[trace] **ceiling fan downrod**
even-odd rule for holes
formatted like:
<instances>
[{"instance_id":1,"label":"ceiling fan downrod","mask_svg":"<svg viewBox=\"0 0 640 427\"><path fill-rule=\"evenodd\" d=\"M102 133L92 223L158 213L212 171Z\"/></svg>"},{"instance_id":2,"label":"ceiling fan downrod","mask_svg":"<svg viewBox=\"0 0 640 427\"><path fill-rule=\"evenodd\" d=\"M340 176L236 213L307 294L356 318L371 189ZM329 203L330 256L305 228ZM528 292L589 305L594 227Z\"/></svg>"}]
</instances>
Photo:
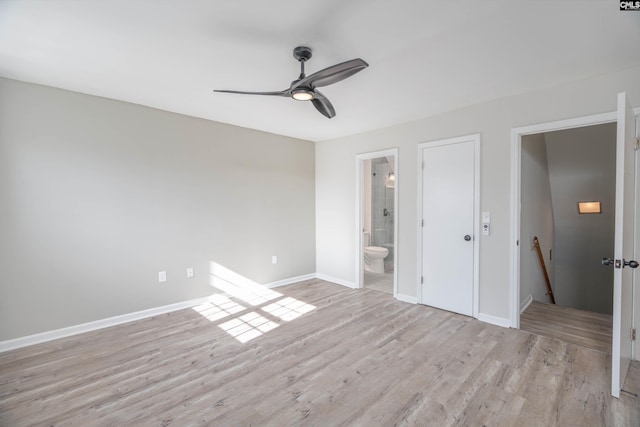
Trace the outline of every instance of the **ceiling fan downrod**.
<instances>
[{"instance_id":1,"label":"ceiling fan downrod","mask_svg":"<svg viewBox=\"0 0 640 427\"><path fill-rule=\"evenodd\" d=\"M304 46L299 46L293 49L293 54L294 58L300 62L301 71L300 76L298 80L300 80L306 77L305 72L305 68L304 66L306 61L312 57L312 51L310 47Z\"/></svg>"}]
</instances>

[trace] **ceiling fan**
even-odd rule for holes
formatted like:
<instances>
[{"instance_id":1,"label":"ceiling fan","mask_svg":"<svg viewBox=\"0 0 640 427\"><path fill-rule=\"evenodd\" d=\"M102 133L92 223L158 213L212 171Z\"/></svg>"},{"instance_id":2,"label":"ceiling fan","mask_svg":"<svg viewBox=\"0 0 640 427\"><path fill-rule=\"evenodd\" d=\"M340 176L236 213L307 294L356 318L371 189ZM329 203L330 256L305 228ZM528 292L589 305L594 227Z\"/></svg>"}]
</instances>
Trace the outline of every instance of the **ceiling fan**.
<instances>
[{"instance_id":1,"label":"ceiling fan","mask_svg":"<svg viewBox=\"0 0 640 427\"><path fill-rule=\"evenodd\" d=\"M306 77L304 65L306 61L312 57L312 49L306 46L298 46L293 51L294 58L300 62L301 72L298 78L291 83L289 88L281 91L259 92L228 90L214 90L214 92L219 92L241 94L264 95L290 97L296 100L303 101L311 101L315 108L327 118L331 118L335 116L335 112L334 108L328 99L319 91L315 88L331 85L349 77L369 66L366 62L359 58L354 59L325 68Z\"/></svg>"}]
</instances>

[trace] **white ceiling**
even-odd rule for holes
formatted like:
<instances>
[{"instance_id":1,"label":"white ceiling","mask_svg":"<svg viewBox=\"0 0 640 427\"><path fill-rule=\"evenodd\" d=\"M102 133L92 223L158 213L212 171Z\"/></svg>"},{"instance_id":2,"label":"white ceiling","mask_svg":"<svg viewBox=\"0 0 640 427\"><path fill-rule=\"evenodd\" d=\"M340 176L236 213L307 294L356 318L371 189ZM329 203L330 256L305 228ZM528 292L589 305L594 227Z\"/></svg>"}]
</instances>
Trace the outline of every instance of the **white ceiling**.
<instances>
[{"instance_id":1,"label":"white ceiling","mask_svg":"<svg viewBox=\"0 0 640 427\"><path fill-rule=\"evenodd\" d=\"M0 76L126 101L221 122L314 141L332 139L422 118L468 105L609 72L640 66L640 12L619 12L617 0L437 0L320 0L109 0L0 0ZM307 64L307 74L342 61L360 57L371 66L352 77L322 90L335 106L337 116L328 120L309 104L287 98L213 93L213 88L266 91L286 89L297 76L300 68L291 51L298 44L311 46L315 54Z\"/></svg>"}]
</instances>

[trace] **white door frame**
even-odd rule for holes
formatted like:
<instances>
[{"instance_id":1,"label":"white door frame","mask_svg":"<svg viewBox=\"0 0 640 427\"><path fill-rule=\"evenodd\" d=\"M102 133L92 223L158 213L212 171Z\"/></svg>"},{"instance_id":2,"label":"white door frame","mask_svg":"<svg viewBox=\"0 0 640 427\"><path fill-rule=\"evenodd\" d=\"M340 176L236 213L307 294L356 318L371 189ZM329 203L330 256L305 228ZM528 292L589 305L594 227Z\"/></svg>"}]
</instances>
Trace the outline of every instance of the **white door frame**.
<instances>
[{"instance_id":1,"label":"white door frame","mask_svg":"<svg viewBox=\"0 0 640 427\"><path fill-rule=\"evenodd\" d=\"M519 251L520 229L520 212L521 196L520 192L521 180L521 155L522 137L528 135L583 127L615 122L617 121L617 113L613 112L599 114L515 128L511 129L511 210L510 251L510 276L509 297L510 327L520 329L520 255ZM636 108L633 113L638 116L640 109Z\"/></svg>"},{"instance_id":2,"label":"white door frame","mask_svg":"<svg viewBox=\"0 0 640 427\"><path fill-rule=\"evenodd\" d=\"M634 254L637 259L640 253L640 170L640 150L636 150L635 154L635 196L634 229ZM632 286L633 296L633 304L632 327L638 329L640 325L640 318L636 315L640 310L640 285L638 279L638 274L634 274ZM634 109L636 138L640 140L640 107ZM635 360L640 360L640 340L632 341L632 358Z\"/></svg>"},{"instance_id":3,"label":"white door frame","mask_svg":"<svg viewBox=\"0 0 640 427\"><path fill-rule=\"evenodd\" d=\"M472 142L474 147L474 201L473 224L474 224L473 235L474 264L473 269L473 317L478 319L479 311L479 254L480 232L480 158L481 138L479 133L463 136L427 142L418 144L418 171L420 171L418 179L417 212L418 221L417 226L418 230L422 231L423 183L423 150L434 147L466 142ZM421 277L423 277L422 266L422 257L423 253L422 240L422 232L417 232L417 301L422 304L422 288Z\"/></svg>"},{"instance_id":4,"label":"white door frame","mask_svg":"<svg viewBox=\"0 0 640 427\"><path fill-rule=\"evenodd\" d=\"M355 251L356 257L355 264L356 268L355 281L356 288L362 288L364 275L363 266L363 230L364 226L363 191L363 170L362 165L365 160L369 160L377 158L392 156L394 157L394 164L393 168L395 180L394 197L394 242L393 255L394 253L393 294L394 298L397 298L398 257L399 253L398 242L398 223L399 213L398 206L399 180L399 160L398 158L399 148L364 153L356 155L356 210L355 208L356 216Z\"/></svg>"}]
</instances>

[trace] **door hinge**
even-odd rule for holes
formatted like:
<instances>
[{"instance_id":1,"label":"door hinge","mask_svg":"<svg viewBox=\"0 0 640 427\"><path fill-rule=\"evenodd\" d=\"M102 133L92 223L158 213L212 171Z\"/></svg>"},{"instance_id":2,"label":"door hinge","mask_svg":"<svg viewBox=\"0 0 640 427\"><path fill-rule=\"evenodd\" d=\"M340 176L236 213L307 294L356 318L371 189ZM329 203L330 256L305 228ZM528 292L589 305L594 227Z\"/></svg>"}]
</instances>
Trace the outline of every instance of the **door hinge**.
<instances>
[{"instance_id":1,"label":"door hinge","mask_svg":"<svg viewBox=\"0 0 640 427\"><path fill-rule=\"evenodd\" d=\"M636 330L634 327L631 331L631 340L634 341L636 340Z\"/></svg>"},{"instance_id":2,"label":"door hinge","mask_svg":"<svg viewBox=\"0 0 640 427\"><path fill-rule=\"evenodd\" d=\"M421 227L424 227L424 219L422 219L421 222Z\"/></svg>"},{"instance_id":3,"label":"door hinge","mask_svg":"<svg viewBox=\"0 0 640 427\"><path fill-rule=\"evenodd\" d=\"M423 279L424 279L422 275L421 277L421 284L423 284Z\"/></svg>"},{"instance_id":4,"label":"door hinge","mask_svg":"<svg viewBox=\"0 0 640 427\"><path fill-rule=\"evenodd\" d=\"M424 161L422 161L421 164L421 169L424 169Z\"/></svg>"},{"instance_id":5,"label":"door hinge","mask_svg":"<svg viewBox=\"0 0 640 427\"><path fill-rule=\"evenodd\" d=\"M640 149L640 137L636 137L635 140L635 147L634 147L636 151Z\"/></svg>"}]
</instances>

